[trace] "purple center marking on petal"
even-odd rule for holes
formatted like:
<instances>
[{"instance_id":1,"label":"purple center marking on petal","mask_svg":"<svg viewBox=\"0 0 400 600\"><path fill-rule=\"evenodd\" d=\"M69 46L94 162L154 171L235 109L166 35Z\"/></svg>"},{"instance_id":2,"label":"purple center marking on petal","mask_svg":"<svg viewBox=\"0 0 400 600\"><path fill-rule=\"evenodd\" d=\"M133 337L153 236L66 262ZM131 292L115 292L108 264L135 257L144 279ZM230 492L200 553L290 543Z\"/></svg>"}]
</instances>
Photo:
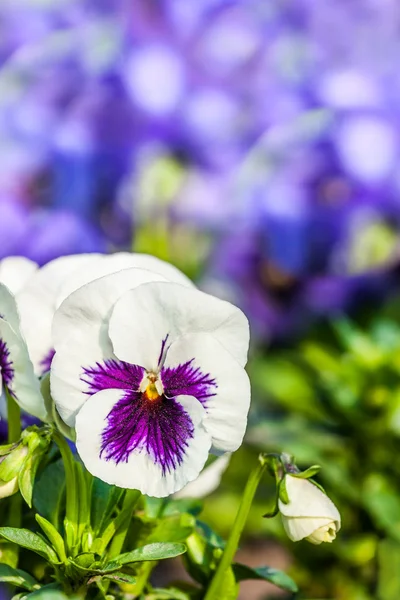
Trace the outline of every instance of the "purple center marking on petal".
<instances>
[{"instance_id":1,"label":"purple center marking on petal","mask_svg":"<svg viewBox=\"0 0 400 600\"><path fill-rule=\"evenodd\" d=\"M217 384L215 379L208 373L203 373L200 368L194 365L194 358L173 368L172 367L162 368L161 373L161 378L165 391L165 395L169 397L175 397L179 395L187 395L195 397L206 408L207 399L216 395Z\"/></svg>"},{"instance_id":2,"label":"purple center marking on petal","mask_svg":"<svg viewBox=\"0 0 400 600\"><path fill-rule=\"evenodd\" d=\"M12 361L10 357L10 352L5 342L0 338L0 377L2 377L3 383L9 390L12 394L11 386L14 376L14 372L13 365Z\"/></svg>"},{"instance_id":3,"label":"purple center marking on petal","mask_svg":"<svg viewBox=\"0 0 400 600\"><path fill-rule=\"evenodd\" d=\"M51 364L55 354L55 350L51 348L41 362L40 360L41 375L43 375L49 371L51 367Z\"/></svg>"},{"instance_id":4,"label":"purple center marking on petal","mask_svg":"<svg viewBox=\"0 0 400 600\"><path fill-rule=\"evenodd\" d=\"M83 368L83 374L80 379L89 386L86 393L91 395L106 389L121 389L133 391L137 392L146 370L142 367L114 359L109 359L102 362L98 362L94 367Z\"/></svg>"},{"instance_id":5,"label":"purple center marking on petal","mask_svg":"<svg viewBox=\"0 0 400 600\"><path fill-rule=\"evenodd\" d=\"M148 401L144 394L140 393L128 393L116 404L107 417L107 425L102 434L102 443L100 456L118 463L127 462L131 453L135 450L147 453L155 463L161 466L163 474L170 472L178 466L183 460L188 442L193 437L194 427L190 417L181 405L173 399L162 397L154 401Z\"/></svg>"},{"instance_id":6,"label":"purple center marking on petal","mask_svg":"<svg viewBox=\"0 0 400 600\"><path fill-rule=\"evenodd\" d=\"M147 373L143 367L114 359L108 359L97 363L92 367L84 367L81 379L87 386L85 393L91 395L106 389L120 389L126 391L108 414L106 427L103 431L100 457L118 463L128 461L130 455L133 451L146 452L153 461L161 466L163 474L170 472L182 463L189 440L194 436L194 427L189 415L175 398L179 395L189 395L194 397L205 406L208 398L216 395L217 384L215 379L194 365L194 358L176 367L162 367L168 349L167 345L168 335L162 340L158 363L161 373ZM160 391L158 396L156 384L158 378L165 392Z\"/></svg>"}]
</instances>

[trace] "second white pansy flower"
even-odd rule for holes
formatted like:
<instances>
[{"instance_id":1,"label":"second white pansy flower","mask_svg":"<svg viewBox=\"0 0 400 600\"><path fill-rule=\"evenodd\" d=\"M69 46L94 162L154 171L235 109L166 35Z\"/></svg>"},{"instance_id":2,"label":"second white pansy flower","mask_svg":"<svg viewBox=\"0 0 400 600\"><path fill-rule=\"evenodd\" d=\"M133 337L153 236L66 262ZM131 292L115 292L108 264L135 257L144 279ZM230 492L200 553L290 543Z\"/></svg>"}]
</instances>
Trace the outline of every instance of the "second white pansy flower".
<instances>
[{"instance_id":1,"label":"second white pansy flower","mask_svg":"<svg viewBox=\"0 0 400 600\"><path fill-rule=\"evenodd\" d=\"M240 310L228 303L191 288L166 281L164 277L141 269L127 269L85 285L67 298L56 313L53 330L56 355L53 362L51 379L53 396L63 420L76 428L78 451L89 472L111 484L136 489L149 495L162 497L177 491L198 476L206 461L211 445L220 451L234 451L241 445L246 426L250 399L249 379L243 367L246 361L249 338L247 319Z\"/></svg>"},{"instance_id":2,"label":"second white pansy flower","mask_svg":"<svg viewBox=\"0 0 400 600\"><path fill-rule=\"evenodd\" d=\"M4 405L6 390L25 411L45 421L47 414L43 398L41 394L38 380L34 373L25 340L20 330L19 316L14 297L6 286L0 283L0 396L1 404Z\"/></svg>"}]
</instances>

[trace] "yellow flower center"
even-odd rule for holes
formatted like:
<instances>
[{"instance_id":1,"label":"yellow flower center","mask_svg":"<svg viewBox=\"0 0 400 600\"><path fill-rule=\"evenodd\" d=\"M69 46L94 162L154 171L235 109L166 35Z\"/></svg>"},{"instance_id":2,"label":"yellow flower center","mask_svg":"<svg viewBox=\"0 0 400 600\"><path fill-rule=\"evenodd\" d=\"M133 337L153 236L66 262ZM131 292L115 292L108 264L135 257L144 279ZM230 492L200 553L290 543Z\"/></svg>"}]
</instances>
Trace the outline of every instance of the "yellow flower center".
<instances>
[{"instance_id":1,"label":"yellow flower center","mask_svg":"<svg viewBox=\"0 0 400 600\"><path fill-rule=\"evenodd\" d=\"M145 396L147 400L151 401L155 401L159 399L162 395L164 390L161 382L157 374L152 372L147 372L142 381L140 386L140 390Z\"/></svg>"}]
</instances>

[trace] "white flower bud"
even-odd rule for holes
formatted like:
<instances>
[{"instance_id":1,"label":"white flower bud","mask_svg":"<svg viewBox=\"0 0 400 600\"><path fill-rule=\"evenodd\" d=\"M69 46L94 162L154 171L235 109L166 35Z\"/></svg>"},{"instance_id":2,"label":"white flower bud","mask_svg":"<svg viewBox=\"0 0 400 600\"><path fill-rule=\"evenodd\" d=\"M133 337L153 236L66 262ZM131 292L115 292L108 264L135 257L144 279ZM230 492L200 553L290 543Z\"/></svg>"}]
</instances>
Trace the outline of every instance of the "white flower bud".
<instances>
[{"instance_id":1,"label":"white flower bud","mask_svg":"<svg viewBox=\"0 0 400 600\"><path fill-rule=\"evenodd\" d=\"M332 542L341 526L341 518L337 508L329 498L318 487L308 480L286 475L285 480L289 503L285 504L279 499L279 508L282 518L283 525L288 536L293 542L305 539L314 544L320 544L324 542Z\"/></svg>"}]
</instances>

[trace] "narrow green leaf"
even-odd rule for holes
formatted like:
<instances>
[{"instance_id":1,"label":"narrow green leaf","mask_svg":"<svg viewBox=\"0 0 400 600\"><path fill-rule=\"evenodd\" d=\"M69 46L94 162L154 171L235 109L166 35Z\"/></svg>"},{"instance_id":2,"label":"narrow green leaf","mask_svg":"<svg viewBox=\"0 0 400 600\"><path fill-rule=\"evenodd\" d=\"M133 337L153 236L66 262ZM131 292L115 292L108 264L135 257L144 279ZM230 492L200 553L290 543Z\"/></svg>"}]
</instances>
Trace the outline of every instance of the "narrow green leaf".
<instances>
[{"instance_id":1,"label":"narrow green leaf","mask_svg":"<svg viewBox=\"0 0 400 600\"><path fill-rule=\"evenodd\" d=\"M106 579L122 583L135 584L137 580L137 578L131 575L121 572L117 572L106 574L102 577L102 579Z\"/></svg>"},{"instance_id":2,"label":"narrow green leaf","mask_svg":"<svg viewBox=\"0 0 400 600\"><path fill-rule=\"evenodd\" d=\"M37 470L44 455L45 449L38 447L32 454L28 455L23 464L18 476L18 480L21 493L25 501L31 509L32 505L32 500L34 484Z\"/></svg>"},{"instance_id":3,"label":"narrow green leaf","mask_svg":"<svg viewBox=\"0 0 400 600\"><path fill-rule=\"evenodd\" d=\"M291 473L292 476L297 478L306 479L312 478L315 475L320 471L321 467L318 465L313 465L304 471L297 473Z\"/></svg>"},{"instance_id":4,"label":"narrow green leaf","mask_svg":"<svg viewBox=\"0 0 400 600\"><path fill-rule=\"evenodd\" d=\"M150 561L157 561L178 556L186 552L186 546L181 543L155 543L153 544L149 544L135 550L120 555L105 565L104 571L118 570L121 566L135 562Z\"/></svg>"},{"instance_id":5,"label":"narrow green leaf","mask_svg":"<svg viewBox=\"0 0 400 600\"><path fill-rule=\"evenodd\" d=\"M36 514L35 518L41 528L51 543L54 547L59 557L62 562L66 562L67 558L65 550L64 540L60 534L51 523L44 518L37 514Z\"/></svg>"},{"instance_id":6,"label":"narrow green leaf","mask_svg":"<svg viewBox=\"0 0 400 600\"><path fill-rule=\"evenodd\" d=\"M289 502L289 497L287 491L285 479L285 477L284 477L279 484L278 492L279 498L284 504L288 504Z\"/></svg>"},{"instance_id":7,"label":"narrow green leaf","mask_svg":"<svg viewBox=\"0 0 400 600\"><path fill-rule=\"evenodd\" d=\"M9 541L28 549L38 554L47 560L55 564L59 563L58 557L53 548L48 545L41 536L26 529L22 529L9 527L0 527L0 535Z\"/></svg>"},{"instance_id":8,"label":"narrow green leaf","mask_svg":"<svg viewBox=\"0 0 400 600\"><path fill-rule=\"evenodd\" d=\"M295 582L285 573L279 570L267 566L255 568L251 568L245 565L237 563L233 565L233 569L235 576L237 582L252 579L267 581L283 589L293 593L297 593L298 588Z\"/></svg>"},{"instance_id":9,"label":"narrow green leaf","mask_svg":"<svg viewBox=\"0 0 400 600\"><path fill-rule=\"evenodd\" d=\"M91 497L91 524L93 529L96 533L101 532L118 504L124 492L124 490L115 486L110 485L97 478L94 478Z\"/></svg>"},{"instance_id":10,"label":"narrow green leaf","mask_svg":"<svg viewBox=\"0 0 400 600\"><path fill-rule=\"evenodd\" d=\"M0 564L0 582L7 583L26 590L32 591L40 587L39 583L28 573L22 570L11 567L6 564Z\"/></svg>"}]
</instances>

